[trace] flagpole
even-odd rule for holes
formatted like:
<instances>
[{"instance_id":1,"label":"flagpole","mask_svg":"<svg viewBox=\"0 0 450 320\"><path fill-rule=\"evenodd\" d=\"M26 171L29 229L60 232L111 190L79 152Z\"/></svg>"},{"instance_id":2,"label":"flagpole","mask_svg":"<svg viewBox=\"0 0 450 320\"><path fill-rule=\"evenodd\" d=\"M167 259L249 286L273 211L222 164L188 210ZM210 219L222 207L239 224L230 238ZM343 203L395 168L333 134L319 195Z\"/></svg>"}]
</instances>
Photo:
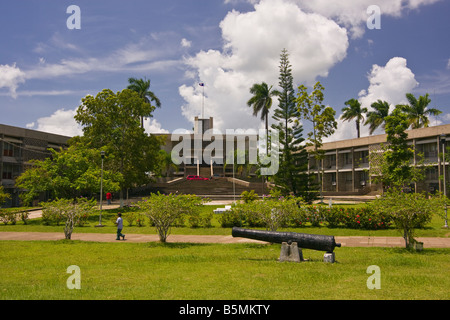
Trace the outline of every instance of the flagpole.
<instances>
[{"instance_id":1,"label":"flagpole","mask_svg":"<svg viewBox=\"0 0 450 320\"><path fill-rule=\"evenodd\" d=\"M203 92L202 107L202 120L204 117L204 82L202 86Z\"/></svg>"},{"instance_id":2,"label":"flagpole","mask_svg":"<svg viewBox=\"0 0 450 320\"><path fill-rule=\"evenodd\" d=\"M202 112L201 116L203 120L204 116L204 88L205 84L202 82L199 83L199 84L202 88L202 97L203 95L202 102Z\"/></svg>"}]
</instances>

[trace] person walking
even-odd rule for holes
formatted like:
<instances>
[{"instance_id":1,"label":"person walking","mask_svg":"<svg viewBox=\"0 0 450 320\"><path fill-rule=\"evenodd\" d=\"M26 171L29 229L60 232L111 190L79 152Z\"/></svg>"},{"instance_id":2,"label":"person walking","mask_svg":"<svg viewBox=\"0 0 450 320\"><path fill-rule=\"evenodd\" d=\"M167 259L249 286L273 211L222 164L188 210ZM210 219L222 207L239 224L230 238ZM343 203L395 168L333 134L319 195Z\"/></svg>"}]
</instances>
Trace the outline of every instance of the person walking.
<instances>
[{"instance_id":1,"label":"person walking","mask_svg":"<svg viewBox=\"0 0 450 320\"><path fill-rule=\"evenodd\" d=\"M123 240L125 239L125 235L121 233L123 228L123 220L121 216L121 213L118 213L118 217L116 221L117 229L117 235L116 240L120 240L120 238L121 236Z\"/></svg>"},{"instance_id":2,"label":"person walking","mask_svg":"<svg viewBox=\"0 0 450 320\"><path fill-rule=\"evenodd\" d=\"M111 205L112 195L109 191L106 195L107 203L109 205Z\"/></svg>"}]
</instances>

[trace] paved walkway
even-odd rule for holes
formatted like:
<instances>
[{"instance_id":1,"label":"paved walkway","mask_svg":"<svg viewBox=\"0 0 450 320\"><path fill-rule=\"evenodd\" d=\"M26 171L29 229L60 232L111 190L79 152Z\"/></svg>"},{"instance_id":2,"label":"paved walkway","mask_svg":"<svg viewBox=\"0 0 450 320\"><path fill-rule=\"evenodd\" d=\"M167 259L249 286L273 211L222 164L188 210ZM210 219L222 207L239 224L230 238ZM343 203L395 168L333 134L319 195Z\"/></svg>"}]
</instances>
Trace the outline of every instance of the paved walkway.
<instances>
[{"instance_id":1,"label":"paved walkway","mask_svg":"<svg viewBox=\"0 0 450 320\"><path fill-rule=\"evenodd\" d=\"M351 237L347 236L335 236L336 243L341 243L342 247L404 247L404 239L401 237L377 237L355 236ZM263 243L265 242L244 238L235 238L230 235L169 235L167 242L209 243ZM0 240L13 240L34 241L39 240L47 241L64 239L64 233L38 232L0 232ZM72 234L72 240L103 242L120 242L115 239L115 234L92 233L75 233ZM416 240L424 243L424 248L450 248L450 238L436 238L432 237L428 238L417 237ZM126 242L131 242L135 243L144 242L152 242L159 241L158 235L138 234L126 234ZM42 211L37 210L30 213L29 219L41 217ZM117 204L111 205L103 205L103 209L118 208ZM222 200L210 203L211 204L227 204Z\"/></svg>"},{"instance_id":2,"label":"paved walkway","mask_svg":"<svg viewBox=\"0 0 450 320\"><path fill-rule=\"evenodd\" d=\"M357 237L335 236L336 243L341 243L342 247L404 247L404 240L400 237ZM244 238L236 238L229 235L169 235L168 242L209 243L263 243L265 242ZM51 241L64 239L64 233L40 232L0 232L0 241L7 240L36 241ZM116 234L91 233L72 233L72 240L103 242L120 242L114 239ZM424 243L424 248L450 248L450 238L424 238L418 237L416 240ZM141 242L152 242L159 241L158 235L140 234L126 234L126 241L119 241L123 242L137 243Z\"/></svg>"}]
</instances>

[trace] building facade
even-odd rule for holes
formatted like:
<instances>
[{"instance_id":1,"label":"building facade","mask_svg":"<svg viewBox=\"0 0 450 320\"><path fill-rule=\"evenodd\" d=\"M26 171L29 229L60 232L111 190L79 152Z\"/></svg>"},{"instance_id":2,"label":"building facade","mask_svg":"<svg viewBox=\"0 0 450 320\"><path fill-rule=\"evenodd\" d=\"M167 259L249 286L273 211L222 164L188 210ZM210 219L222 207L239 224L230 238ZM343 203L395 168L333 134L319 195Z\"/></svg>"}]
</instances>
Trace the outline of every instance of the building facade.
<instances>
[{"instance_id":1,"label":"building facade","mask_svg":"<svg viewBox=\"0 0 450 320\"><path fill-rule=\"evenodd\" d=\"M10 194L11 198L4 206L19 206L19 191L15 186L15 179L31 165L30 160L43 160L51 154L48 149L59 149L67 146L67 142L70 137L16 127L0 124L0 185L4 187L4 190Z\"/></svg>"},{"instance_id":2,"label":"building facade","mask_svg":"<svg viewBox=\"0 0 450 320\"><path fill-rule=\"evenodd\" d=\"M241 131L237 130L232 132L220 132L213 128L213 118L202 119L195 116L194 123L194 129L192 133L187 132L167 134L157 134L166 137L165 145L161 147L167 152L172 155L172 161L177 157L180 163L176 163L178 166L177 170L171 172L170 175L177 176L199 175L208 178L215 176L226 177L233 177L233 165L226 159L234 155L235 166L239 166L240 173L244 170L252 172L245 172L246 175L254 175L255 168L248 165L254 164L251 160L257 159L259 133L253 130ZM235 167L234 171L239 171Z\"/></svg>"},{"instance_id":3,"label":"building facade","mask_svg":"<svg viewBox=\"0 0 450 320\"><path fill-rule=\"evenodd\" d=\"M317 174L321 182L324 195L352 195L381 194L382 186L374 182L377 155L382 155L382 145L386 143L387 134L383 134L353 139L324 143L322 149L326 152L323 160L317 161L311 154L309 158L309 173ZM442 152L448 144L447 135L450 140L450 124L411 130L406 131L408 135L408 144L412 146L415 152L410 165L426 166L424 180L414 184L410 187L418 192L444 192L444 181L449 182L448 163L443 161Z\"/></svg>"}]
</instances>

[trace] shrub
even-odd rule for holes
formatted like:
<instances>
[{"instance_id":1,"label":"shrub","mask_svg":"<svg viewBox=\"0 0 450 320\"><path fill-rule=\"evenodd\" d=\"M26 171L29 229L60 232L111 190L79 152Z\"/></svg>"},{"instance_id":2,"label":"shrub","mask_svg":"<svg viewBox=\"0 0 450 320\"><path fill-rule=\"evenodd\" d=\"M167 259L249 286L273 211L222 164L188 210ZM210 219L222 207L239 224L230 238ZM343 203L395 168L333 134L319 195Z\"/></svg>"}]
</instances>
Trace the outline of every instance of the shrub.
<instances>
[{"instance_id":1,"label":"shrub","mask_svg":"<svg viewBox=\"0 0 450 320\"><path fill-rule=\"evenodd\" d=\"M402 232L406 248L410 248L416 242L414 238L416 228L421 228L431 221L433 213L441 203L441 199L437 197L427 199L424 194L414 193L406 193L399 190L392 189L382 197L375 200L372 204L373 209L382 214L390 216L396 228Z\"/></svg>"},{"instance_id":2,"label":"shrub","mask_svg":"<svg viewBox=\"0 0 450 320\"><path fill-rule=\"evenodd\" d=\"M75 201L68 199L59 199L45 203L41 203L43 210L43 220L45 224L48 224L55 220L58 226L61 221L65 221L65 226L64 231L66 239L71 239L71 235L73 231L75 224L82 226L87 220L96 203L95 199L89 200L84 198L80 198Z\"/></svg>"},{"instance_id":3,"label":"shrub","mask_svg":"<svg viewBox=\"0 0 450 320\"><path fill-rule=\"evenodd\" d=\"M252 191L243 191L241 194L241 199L246 203L254 201L258 199L258 194L256 194L254 190L250 190Z\"/></svg>"},{"instance_id":4,"label":"shrub","mask_svg":"<svg viewBox=\"0 0 450 320\"><path fill-rule=\"evenodd\" d=\"M232 206L231 210L225 211L222 213L220 213L219 219L218 219L221 225L221 227L225 228L236 227L242 226L242 222L245 218L243 213L242 208L236 205L237 206Z\"/></svg>"},{"instance_id":5,"label":"shrub","mask_svg":"<svg viewBox=\"0 0 450 320\"><path fill-rule=\"evenodd\" d=\"M130 211L123 214L125 222L126 220L129 226L131 227L136 220L136 217L137 213L133 211Z\"/></svg>"},{"instance_id":6,"label":"shrub","mask_svg":"<svg viewBox=\"0 0 450 320\"><path fill-rule=\"evenodd\" d=\"M319 227L324 220L324 214L323 216L324 211L324 207L322 206L321 206L312 205L307 207L308 211L307 212L306 221L310 223L314 227Z\"/></svg>"},{"instance_id":7,"label":"shrub","mask_svg":"<svg viewBox=\"0 0 450 320\"><path fill-rule=\"evenodd\" d=\"M4 223L6 226L9 222L10 223L13 225L15 225L17 221L17 212L9 210L0 210L0 221Z\"/></svg>"},{"instance_id":8,"label":"shrub","mask_svg":"<svg viewBox=\"0 0 450 320\"><path fill-rule=\"evenodd\" d=\"M145 213L156 228L161 242L165 242L175 221L183 215L195 215L199 209L199 205L204 202L201 198L194 195L179 195L173 194L165 195L159 194L153 194L149 197L144 199L137 204Z\"/></svg>"}]
</instances>

